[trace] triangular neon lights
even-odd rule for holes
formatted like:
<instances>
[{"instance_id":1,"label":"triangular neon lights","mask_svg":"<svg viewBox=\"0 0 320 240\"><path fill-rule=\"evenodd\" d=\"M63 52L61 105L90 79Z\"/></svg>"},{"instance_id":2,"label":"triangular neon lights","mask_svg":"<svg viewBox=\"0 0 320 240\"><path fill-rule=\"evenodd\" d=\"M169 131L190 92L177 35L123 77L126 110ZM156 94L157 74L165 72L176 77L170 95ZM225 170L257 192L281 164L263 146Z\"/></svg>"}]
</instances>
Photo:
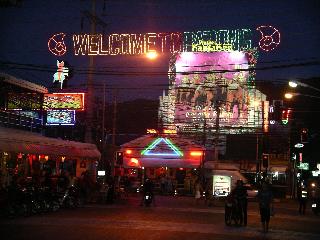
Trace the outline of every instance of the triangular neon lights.
<instances>
[{"instance_id":1,"label":"triangular neon lights","mask_svg":"<svg viewBox=\"0 0 320 240\"><path fill-rule=\"evenodd\" d=\"M141 152L141 155L156 156L183 156L183 153L167 138L157 138L156 140L151 143L148 147ZM172 151L173 152L155 152L151 150L154 150L160 143L164 143L169 146Z\"/></svg>"}]
</instances>

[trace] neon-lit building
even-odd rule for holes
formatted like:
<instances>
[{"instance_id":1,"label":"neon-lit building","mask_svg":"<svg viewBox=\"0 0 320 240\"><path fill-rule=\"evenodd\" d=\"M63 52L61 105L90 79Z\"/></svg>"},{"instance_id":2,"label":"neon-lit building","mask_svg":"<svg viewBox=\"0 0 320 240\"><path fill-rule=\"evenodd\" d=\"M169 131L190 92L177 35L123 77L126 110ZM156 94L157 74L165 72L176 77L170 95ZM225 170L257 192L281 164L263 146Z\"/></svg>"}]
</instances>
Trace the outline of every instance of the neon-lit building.
<instances>
[{"instance_id":1,"label":"neon-lit building","mask_svg":"<svg viewBox=\"0 0 320 240\"><path fill-rule=\"evenodd\" d=\"M123 152L123 160L124 174L139 181L144 179L146 177L154 179L155 183L159 183L161 177L165 177L169 178L174 182L176 186L184 189L187 188L187 191L192 191L192 182L197 170L203 163L205 151L205 148L195 143L190 139L184 138L175 134L148 134L124 144L121 147L121 152ZM189 187L185 187L186 183Z\"/></svg>"},{"instance_id":2,"label":"neon-lit building","mask_svg":"<svg viewBox=\"0 0 320 240\"><path fill-rule=\"evenodd\" d=\"M203 160L204 148L188 139L175 135L169 134L171 135L146 135L122 145L121 148L124 154L124 166L129 167L156 167L179 168L198 168Z\"/></svg>"}]
</instances>

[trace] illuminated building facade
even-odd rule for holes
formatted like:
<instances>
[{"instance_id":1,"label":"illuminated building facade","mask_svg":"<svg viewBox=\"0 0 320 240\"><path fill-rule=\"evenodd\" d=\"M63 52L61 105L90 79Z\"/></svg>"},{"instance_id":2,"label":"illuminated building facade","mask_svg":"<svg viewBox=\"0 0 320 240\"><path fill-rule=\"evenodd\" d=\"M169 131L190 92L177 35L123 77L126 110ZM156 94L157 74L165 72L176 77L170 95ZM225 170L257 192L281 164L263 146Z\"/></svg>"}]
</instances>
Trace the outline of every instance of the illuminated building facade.
<instances>
[{"instance_id":1,"label":"illuminated building facade","mask_svg":"<svg viewBox=\"0 0 320 240\"><path fill-rule=\"evenodd\" d=\"M205 130L215 130L218 124L220 133L242 133L255 132L262 129L267 122L269 106L265 95L255 88L254 83L254 73L252 69L256 61L253 57L252 52L240 51L223 51L221 52L186 52L175 54L170 61L169 72L169 89L167 94L164 93L160 98L159 118L163 127L169 129L175 129L179 132L183 133L190 132L202 132Z\"/></svg>"}]
</instances>

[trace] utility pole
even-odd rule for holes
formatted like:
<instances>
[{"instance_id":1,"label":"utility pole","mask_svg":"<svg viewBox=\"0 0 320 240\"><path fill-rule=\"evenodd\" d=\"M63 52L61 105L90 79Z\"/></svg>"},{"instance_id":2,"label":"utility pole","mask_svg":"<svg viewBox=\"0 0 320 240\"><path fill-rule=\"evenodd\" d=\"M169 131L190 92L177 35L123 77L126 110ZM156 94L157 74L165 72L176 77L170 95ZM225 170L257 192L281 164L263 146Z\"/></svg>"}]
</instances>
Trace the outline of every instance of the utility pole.
<instances>
[{"instance_id":1,"label":"utility pole","mask_svg":"<svg viewBox=\"0 0 320 240\"><path fill-rule=\"evenodd\" d=\"M215 137L214 151L215 161L218 161L219 159L218 147L219 139L219 132L220 128L219 130L220 114L220 102L217 102L215 107L216 113L216 119L215 128L216 126L215 133L216 136Z\"/></svg>"},{"instance_id":2,"label":"utility pole","mask_svg":"<svg viewBox=\"0 0 320 240\"><path fill-rule=\"evenodd\" d=\"M101 146L102 153L102 165L104 169L105 167L105 136L105 113L106 97L106 85L104 82L103 87L103 101L102 118L102 130L101 134L102 134L101 138L102 142L101 141L102 147Z\"/></svg>"},{"instance_id":3,"label":"utility pole","mask_svg":"<svg viewBox=\"0 0 320 240\"><path fill-rule=\"evenodd\" d=\"M117 93L114 93L114 102L113 121L112 137L112 144L115 145L115 141L116 127L116 119L117 115L116 117L117 111Z\"/></svg>"},{"instance_id":4,"label":"utility pole","mask_svg":"<svg viewBox=\"0 0 320 240\"><path fill-rule=\"evenodd\" d=\"M92 73L94 69L94 57L90 55L89 60L89 73L87 79L87 97L86 118L86 122L85 141L91 143L92 143L92 131L93 111L93 95L94 97L93 90L93 77ZM97 22L92 19L91 20L91 34L95 34L96 30L96 23ZM92 17L94 18L96 14L96 0L92 0Z\"/></svg>"},{"instance_id":5,"label":"utility pole","mask_svg":"<svg viewBox=\"0 0 320 240\"><path fill-rule=\"evenodd\" d=\"M93 107L93 99L94 93L93 82L94 60L94 56L90 56L89 59L89 73L87 79L87 93L86 100L87 104L86 109L86 123L85 138L85 142L93 143L92 142L92 135ZM96 0L92 0L92 6L91 13L88 11L83 11L82 13L85 17L89 19L91 24L91 34L95 34L96 32L96 28L97 24L102 26L104 30L104 28L108 25L105 23L100 19L96 16Z\"/></svg>"},{"instance_id":6,"label":"utility pole","mask_svg":"<svg viewBox=\"0 0 320 240\"><path fill-rule=\"evenodd\" d=\"M113 148L115 145L116 128L116 122L117 106L117 98L115 90L113 90L113 103L114 105L113 110L112 129L112 142ZM115 173L114 170L115 166L115 162L113 158L111 160L111 174L113 177Z\"/></svg>"}]
</instances>

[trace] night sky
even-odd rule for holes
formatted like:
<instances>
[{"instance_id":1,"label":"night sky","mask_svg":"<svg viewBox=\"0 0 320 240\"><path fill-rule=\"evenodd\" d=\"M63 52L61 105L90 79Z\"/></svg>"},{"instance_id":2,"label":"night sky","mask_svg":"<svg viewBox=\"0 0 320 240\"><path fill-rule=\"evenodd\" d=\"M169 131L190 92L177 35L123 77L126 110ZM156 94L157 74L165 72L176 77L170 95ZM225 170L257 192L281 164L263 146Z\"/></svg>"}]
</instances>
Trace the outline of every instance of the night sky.
<instances>
[{"instance_id":1,"label":"night sky","mask_svg":"<svg viewBox=\"0 0 320 240\"><path fill-rule=\"evenodd\" d=\"M249 28L253 30L253 46L258 46L259 34L255 29L262 25L272 25L281 31L281 43L275 50L268 52L259 51L258 67L286 65L290 67L273 68L266 70L257 70L256 83L267 82L274 83L274 87L283 87L287 80L292 79L301 80L307 83L315 83L314 79L320 76L319 60L320 24L320 1L314 0L289 0L285 1L273 0L269 1L229 0L200 0L196 1L186 0L163 0L159 1L141 0L106 0L97 0L96 7L98 17L108 24L104 30L106 34L117 33L176 32L219 29L230 29ZM90 33L90 21L84 17L82 31L81 27L82 11L91 11L92 0L76 0L72 1L58 0L22 1L21 7L14 7L0 8L0 51L1 71L9 73L13 75L48 87L52 86L53 76L53 71L44 71L10 68L3 64L8 62L26 64L55 66L57 58L48 51L47 44L49 38L54 34L62 32L66 33L71 47L71 35L75 33ZM95 76L94 83L99 87L104 82L109 85L124 88L119 90L119 98L123 100L139 98L157 99L168 84L167 70L170 53L161 55L156 61L151 61L141 56L95 56L95 68L99 70L111 69L122 73L127 71L158 72L163 73L154 77L144 73L137 76L111 76L107 74L102 76ZM83 69L88 67L89 58L85 56L76 56L70 51L59 60L66 60L74 69ZM70 87L85 88L86 75L74 74L73 78L68 83ZM311 61L319 62L308 67L304 64ZM98 26L97 32L103 33L102 27Z\"/></svg>"}]
</instances>

